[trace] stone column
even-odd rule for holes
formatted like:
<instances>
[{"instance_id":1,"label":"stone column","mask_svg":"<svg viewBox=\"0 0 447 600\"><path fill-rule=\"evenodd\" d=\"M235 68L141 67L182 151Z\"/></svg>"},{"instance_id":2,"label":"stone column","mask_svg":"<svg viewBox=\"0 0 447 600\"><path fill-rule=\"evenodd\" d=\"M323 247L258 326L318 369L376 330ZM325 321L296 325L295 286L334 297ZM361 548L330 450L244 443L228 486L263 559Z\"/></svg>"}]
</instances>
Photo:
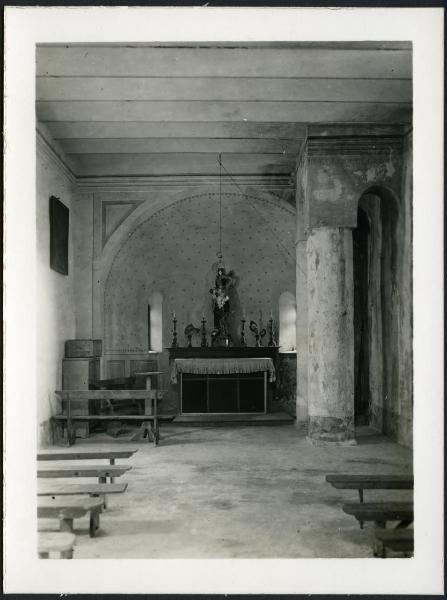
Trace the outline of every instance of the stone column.
<instances>
[{"instance_id":1,"label":"stone column","mask_svg":"<svg viewBox=\"0 0 447 600\"><path fill-rule=\"evenodd\" d=\"M308 344L307 337L308 333L307 310L307 265L306 248L307 244L305 240L301 240L296 243L296 304L297 308L296 319L296 349L297 371L296 417L297 428L305 430L308 424L308 393L307 389L308 367Z\"/></svg>"},{"instance_id":2,"label":"stone column","mask_svg":"<svg viewBox=\"0 0 447 600\"><path fill-rule=\"evenodd\" d=\"M345 441L354 439L354 359L353 326L353 264L352 233L350 228L324 227L313 229L308 235L307 250L308 350L308 434L311 439L334 441Z\"/></svg>"}]
</instances>

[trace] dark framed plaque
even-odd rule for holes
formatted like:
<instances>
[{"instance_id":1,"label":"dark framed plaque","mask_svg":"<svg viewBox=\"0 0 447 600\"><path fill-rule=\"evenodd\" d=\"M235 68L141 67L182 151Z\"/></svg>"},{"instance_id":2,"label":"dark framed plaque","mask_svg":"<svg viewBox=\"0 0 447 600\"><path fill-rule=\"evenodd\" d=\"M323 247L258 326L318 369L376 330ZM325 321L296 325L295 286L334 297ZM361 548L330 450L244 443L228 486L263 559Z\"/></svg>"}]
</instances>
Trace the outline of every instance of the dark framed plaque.
<instances>
[{"instance_id":1,"label":"dark framed plaque","mask_svg":"<svg viewBox=\"0 0 447 600\"><path fill-rule=\"evenodd\" d=\"M69 228L69 210L56 196L50 196L49 201L50 231L50 268L64 275L68 275L68 250Z\"/></svg>"}]
</instances>

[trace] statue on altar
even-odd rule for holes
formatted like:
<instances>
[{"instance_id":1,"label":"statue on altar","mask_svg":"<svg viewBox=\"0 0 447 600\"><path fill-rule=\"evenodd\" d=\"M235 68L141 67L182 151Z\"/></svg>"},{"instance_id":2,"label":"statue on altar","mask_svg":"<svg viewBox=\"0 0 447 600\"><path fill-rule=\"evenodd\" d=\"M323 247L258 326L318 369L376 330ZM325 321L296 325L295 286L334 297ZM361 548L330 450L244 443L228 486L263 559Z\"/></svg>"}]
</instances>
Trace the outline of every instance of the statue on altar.
<instances>
[{"instance_id":1,"label":"statue on altar","mask_svg":"<svg viewBox=\"0 0 447 600\"><path fill-rule=\"evenodd\" d=\"M218 345L229 345L231 338L229 331L228 319L230 312L230 300L229 291L234 282L234 275L232 271L227 274L222 262L222 256L219 254L219 262L217 268L217 274L215 280L215 286L208 291L212 294L214 322L214 329L212 333L213 344Z\"/></svg>"}]
</instances>

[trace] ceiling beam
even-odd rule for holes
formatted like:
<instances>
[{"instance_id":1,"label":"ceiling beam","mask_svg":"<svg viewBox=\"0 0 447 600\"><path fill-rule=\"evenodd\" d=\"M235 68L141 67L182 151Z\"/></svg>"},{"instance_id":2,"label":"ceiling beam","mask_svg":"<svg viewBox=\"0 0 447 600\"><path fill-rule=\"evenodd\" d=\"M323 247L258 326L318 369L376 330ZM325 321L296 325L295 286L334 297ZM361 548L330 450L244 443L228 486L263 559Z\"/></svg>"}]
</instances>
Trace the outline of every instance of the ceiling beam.
<instances>
[{"instance_id":1,"label":"ceiling beam","mask_svg":"<svg viewBox=\"0 0 447 600\"><path fill-rule=\"evenodd\" d=\"M160 100L263 101L341 101L348 99L352 101L402 102L412 102L412 81L407 79L386 80L380 79L329 79L239 78L160 78L54 77L38 77L36 84L36 99L41 101L82 100L105 101L134 100L139 101Z\"/></svg>"},{"instance_id":2,"label":"ceiling beam","mask_svg":"<svg viewBox=\"0 0 447 600\"><path fill-rule=\"evenodd\" d=\"M411 104L399 103L318 102L200 102L185 101L174 102L170 101L162 102L153 101L143 102L98 102L86 101L84 102L37 102L37 111L38 119L44 122L59 121L138 121L154 121L167 122L184 121L203 122L207 121L292 122L388 122L406 123L411 121Z\"/></svg>"},{"instance_id":3,"label":"ceiling beam","mask_svg":"<svg viewBox=\"0 0 447 600\"><path fill-rule=\"evenodd\" d=\"M95 122L83 122L64 121L48 123L48 128L55 139L98 138L164 138L169 139L174 138L178 139L183 138L199 138L264 139L287 139L291 140L304 138L306 134L306 125L299 123L278 123L266 122L262 123L236 122L177 122L173 123L145 122L138 123L109 121Z\"/></svg>"},{"instance_id":4,"label":"ceiling beam","mask_svg":"<svg viewBox=\"0 0 447 600\"><path fill-rule=\"evenodd\" d=\"M37 75L90 76L143 76L246 77L313 77L412 78L411 50L374 50L344 49L335 51L331 48L277 49L234 49L126 47L65 46L38 46L37 51Z\"/></svg>"},{"instance_id":5,"label":"ceiling beam","mask_svg":"<svg viewBox=\"0 0 447 600\"><path fill-rule=\"evenodd\" d=\"M103 138L95 139L84 138L80 139L63 139L59 140L67 153L72 154L92 154L141 153L145 154L174 153L218 153L296 155L303 141L302 139L291 140L267 139L183 138L137 138L133 139L119 138L107 139Z\"/></svg>"},{"instance_id":6,"label":"ceiling beam","mask_svg":"<svg viewBox=\"0 0 447 600\"><path fill-rule=\"evenodd\" d=\"M95 154L69 155L75 167L76 176L96 176L143 175L147 176L174 175L216 175L220 172L216 156L212 154L182 154L155 154L150 155L138 154ZM279 157L275 155L250 155L232 154L222 156L222 163L231 175L259 175L288 174L292 173L296 165L295 157Z\"/></svg>"}]
</instances>

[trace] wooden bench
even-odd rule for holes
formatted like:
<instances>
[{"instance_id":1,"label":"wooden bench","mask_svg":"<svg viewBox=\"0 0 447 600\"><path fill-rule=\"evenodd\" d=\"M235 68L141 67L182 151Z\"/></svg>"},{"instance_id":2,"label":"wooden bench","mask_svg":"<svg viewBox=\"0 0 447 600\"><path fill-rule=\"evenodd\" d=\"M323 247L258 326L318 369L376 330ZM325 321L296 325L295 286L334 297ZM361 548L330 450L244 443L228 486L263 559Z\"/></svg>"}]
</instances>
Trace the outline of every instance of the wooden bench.
<instances>
[{"instance_id":1,"label":"wooden bench","mask_svg":"<svg viewBox=\"0 0 447 600\"><path fill-rule=\"evenodd\" d=\"M107 477L111 478L119 477L132 468L130 465L96 465L82 464L71 466L72 465L52 466L47 465L43 466L38 466L37 473L37 478L57 478L80 477L98 477L98 483L107 484Z\"/></svg>"},{"instance_id":2,"label":"wooden bench","mask_svg":"<svg viewBox=\"0 0 447 600\"><path fill-rule=\"evenodd\" d=\"M107 495L123 493L126 491L128 484L124 483L115 484L115 483L108 484L58 484L43 488L38 488L37 496L49 496L84 495L88 495L92 497L101 497L103 500L103 504L104 508L107 508Z\"/></svg>"},{"instance_id":3,"label":"wooden bench","mask_svg":"<svg viewBox=\"0 0 447 600\"><path fill-rule=\"evenodd\" d=\"M74 421L107 421L111 422L136 421L142 423L138 437L153 441L156 446L159 442L159 416L157 412L157 402L162 399L164 390L145 389L141 390L102 390L62 390L54 392L60 397L62 404L66 409L64 413L53 416L54 422L65 423L67 428L67 442L69 446L75 443L75 431L73 425ZM98 401L104 401L109 403L109 409L112 413L114 409L112 403L127 402L131 400L144 400L144 414L135 415L109 414L102 414L72 415L71 401L79 402L80 401L98 403Z\"/></svg>"},{"instance_id":4,"label":"wooden bench","mask_svg":"<svg viewBox=\"0 0 447 600\"><path fill-rule=\"evenodd\" d=\"M360 503L364 502L364 489L413 489L414 483L412 475L387 475L377 474L371 475L331 474L327 474L325 480L337 489L357 489L359 494ZM360 528L363 528L363 522L360 520Z\"/></svg>"},{"instance_id":5,"label":"wooden bench","mask_svg":"<svg viewBox=\"0 0 447 600\"><path fill-rule=\"evenodd\" d=\"M413 489L414 483L413 476L407 475L359 475L337 474L327 474L325 480L337 489L357 489L359 493L360 502L363 503L363 493L365 489Z\"/></svg>"},{"instance_id":6,"label":"wooden bench","mask_svg":"<svg viewBox=\"0 0 447 600\"><path fill-rule=\"evenodd\" d=\"M59 519L61 531L73 532L73 520L89 514L89 534L92 538L99 527L99 516L102 510L103 502L102 498L78 497L73 497L57 498L47 497L38 497L37 504L37 514L38 518L55 518Z\"/></svg>"},{"instance_id":7,"label":"wooden bench","mask_svg":"<svg viewBox=\"0 0 447 600\"><path fill-rule=\"evenodd\" d=\"M52 484L48 487L42 487L38 488L37 496L77 495L89 495L93 497L101 496L105 494L116 494L123 493L127 490L128 483L98 484L90 484Z\"/></svg>"},{"instance_id":8,"label":"wooden bench","mask_svg":"<svg viewBox=\"0 0 447 600\"><path fill-rule=\"evenodd\" d=\"M70 460L97 460L104 459L109 460L109 465L114 465L116 459L127 459L131 457L136 453L138 449L95 451L75 451L59 452L55 451L41 452L37 454L37 461Z\"/></svg>"},{"instance_id":9,"label":"wooden bench","mask_svg":"<svg viewBox=\"0 0 447 600\"><path fill-rule=\"evenodd\" d=\"M398 527L406 527L413 522L413 502L380 502L378 503L354 503L344 504L342 508L344 512L355 517L361 523L368 521L372 521L381 527L385 527L388 521L400 521Z\"/></svg>"},{"instance_id":10,"label":"wooden bench","mask_svg":"<svg viewBox=\"0 0 447 600\"><path fill-rule=\"evenodd\" d=\"M374 532L379 545L379 549L373 553L380 555L382 558L386 558L386 549L389 548L398 552L403 552L406 556L414 552L414 529L397 528L399 529L378 529Z\"/></svg>"},{"instance_id":11,"label":"wooden bench","mask_svg":"<svg viewBox=\"0 0 447 600\"><path fill-rule=\"evenodd\" d=\"M75 540L75 536L73 533L65 532L54 532L38 532L38 552L39 558L50 558L50 553L58 553L60 558L71 559L73 556L73 548Z\"/></svg>"}]
</instances>

